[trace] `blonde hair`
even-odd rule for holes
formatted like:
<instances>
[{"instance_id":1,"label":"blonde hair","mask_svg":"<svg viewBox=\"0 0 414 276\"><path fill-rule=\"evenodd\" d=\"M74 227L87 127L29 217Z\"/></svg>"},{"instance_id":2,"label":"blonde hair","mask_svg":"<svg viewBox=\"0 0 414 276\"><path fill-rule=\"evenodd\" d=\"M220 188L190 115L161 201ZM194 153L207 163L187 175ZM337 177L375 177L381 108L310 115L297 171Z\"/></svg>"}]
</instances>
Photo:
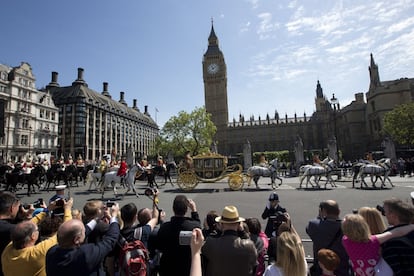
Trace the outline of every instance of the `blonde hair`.
<instances>
[{"instance_id":1,"label":"blonde hair","mask_svg":"<svg viewBox=\"0 0 414 276\"><path fill-rule=\"evenodd\" d=\"M72 212L72 217L73 219L77 219L82 220L82 214L79 209L73 209Z\"/></svg>"},{"instance_id":2,"label":"blonde hair","mask_svg":"<svg viewBox=\"0 0 414 276\"><path fill-rule=\"evenodd\" d=\"M371 233L373 235L382 233L385 231L386 227L385 223L381 214L376 208L370 207L362 207L358 210L358 214L359 214L364 218L368 225Z\"/></svg>"},{"instance_id":3,"label":"blonde hair","mask_svg":"<svg viewBox=\"0 0 414 276\"><path fill-rule=\"evenodd\" d=\"M305 255L303 246L299 236L293 233L289 232L282 232L277 239L277 260L276 264L282 271L284 276L301 276L307 274L306 270Z\"/></svg>"},{"instance_id":4,"label":"blonde hair","mask_svg":"<svg viewBox=\"0 0 414 276\"><path fill-rule=\"evenodd\" d=\"M347 236L350 240L357 242L368 242L371 235L369 227L367 223L363 217L361 215L357 214L349 214L347 215L346 215L342 223L342 228L343 234Z\"/></svg>"}]
</instances>

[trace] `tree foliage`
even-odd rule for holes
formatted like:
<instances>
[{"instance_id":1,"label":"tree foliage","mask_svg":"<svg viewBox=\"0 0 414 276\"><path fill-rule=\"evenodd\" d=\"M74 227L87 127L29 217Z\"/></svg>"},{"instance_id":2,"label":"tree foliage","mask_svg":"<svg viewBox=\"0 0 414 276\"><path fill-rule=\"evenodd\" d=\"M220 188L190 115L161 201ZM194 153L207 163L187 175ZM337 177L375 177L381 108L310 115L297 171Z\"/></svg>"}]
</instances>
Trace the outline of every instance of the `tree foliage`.
<instances>
[{"instance_id":1,"label":"tree foliage","mask_svg":"<svg viewBox=\"0 0 414 276\"><path fill-rule=\"evenodd\" d=\"M405 104L399 106L395 108L391 111L386 113L384 117L384 130L385 134L390 136L392 140L400 144L405 145L410 144L414 144L414 102Z\"/></svg>"},{"instance_id":2,"label":"tree foliage","mask_svg":"<svg viewBox=\"0 0 414 276\"><path fill-rule=\"evenodd\" d=\"M216 127L210 118L211 114L207 113L204 107L198 108L197 107L190 113L183 111L179 112L177 116L174 116L169 119L161 130L160 135L156 142L156 147L159 152L165 154L172 153L176 156L183 156L188 150L193 156L199 153L208 151L212 143L216 131Z\"/></svg>"}]
</instances>

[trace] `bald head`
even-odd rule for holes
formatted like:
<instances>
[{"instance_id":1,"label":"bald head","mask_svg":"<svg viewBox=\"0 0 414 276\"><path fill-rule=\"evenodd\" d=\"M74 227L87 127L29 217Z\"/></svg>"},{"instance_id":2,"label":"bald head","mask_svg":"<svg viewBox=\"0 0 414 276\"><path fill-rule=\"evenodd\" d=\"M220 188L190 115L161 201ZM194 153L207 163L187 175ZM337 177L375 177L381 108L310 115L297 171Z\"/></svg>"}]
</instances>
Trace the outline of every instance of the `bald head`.
<instances>
[{"instance_id":1,"label":"bald head","mask_svg":"<svg viewBox=\"0 0 414 276\"><path fill-rule=\"evenodd\" d=\"M71 248L80 246L84 241L85 237L85 228L81 220L73 219L63 223L59 228L57 234L58 243L60 247L65 248Z\"/></svg>"}]
</instances>

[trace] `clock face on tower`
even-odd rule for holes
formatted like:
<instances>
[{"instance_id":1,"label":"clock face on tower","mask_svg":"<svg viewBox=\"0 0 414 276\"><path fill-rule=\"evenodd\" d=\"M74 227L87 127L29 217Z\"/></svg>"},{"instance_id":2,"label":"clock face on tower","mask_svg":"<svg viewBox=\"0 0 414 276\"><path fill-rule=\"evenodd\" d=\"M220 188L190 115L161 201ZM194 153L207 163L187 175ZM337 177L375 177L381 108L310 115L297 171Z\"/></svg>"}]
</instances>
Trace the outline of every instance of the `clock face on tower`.
<instances>
[{"instance_id":1,"label":"clock face on tower","mask_svg":"<svg viewBox=\"0 0 414 276\"><path fill-rule=\"evenodd\" d=\"M214 63L213 63L209 65L208 66L207 70L209 74L215 74L219 71L219 67L218 64Z\"/></svg>"}]
</instances>

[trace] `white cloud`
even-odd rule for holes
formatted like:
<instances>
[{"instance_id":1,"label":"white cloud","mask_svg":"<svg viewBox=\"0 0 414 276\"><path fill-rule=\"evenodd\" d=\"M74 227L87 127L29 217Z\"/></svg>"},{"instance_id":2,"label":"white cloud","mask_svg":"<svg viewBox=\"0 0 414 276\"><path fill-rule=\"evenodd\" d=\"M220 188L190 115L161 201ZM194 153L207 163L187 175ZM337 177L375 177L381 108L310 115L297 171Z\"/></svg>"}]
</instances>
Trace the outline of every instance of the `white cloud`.
<instances>
[{"instance_id":1,"label":"white cloud","mask_svg":"<svg viewBox=\"0 0 414 276\"><path fill-rule=\"evenodd\" d=\"M247 2L251 4L253 9L257 9L259 5L259 0L247 0Z\"/></svg>"},{"instance_id":2,"label":"white cloud","mask_svg":"<svg viewBox=\"0 0 414 276\"><path fill-rule=\"evenodd\" d=\"M274 36L276 34L272 33L279 28L279 24L275 23L272 23L272 14L267 12L265 13L261 13L256 16L262 21L259 22L259 26L257 32L258 36L259 34L259 39L262 40L267 39Z\"/></svg>"},{"instance_id":3,"label":"white cloud","mask_svg":"<svg viewBox=\"0 0 414 276\"><path fill-rule=\"evenodd\" d=\"M246 23L241 27L239 32L242 33L246 32L250 30L251 22L249 21Z\"/></svg>"}]
</instances>

